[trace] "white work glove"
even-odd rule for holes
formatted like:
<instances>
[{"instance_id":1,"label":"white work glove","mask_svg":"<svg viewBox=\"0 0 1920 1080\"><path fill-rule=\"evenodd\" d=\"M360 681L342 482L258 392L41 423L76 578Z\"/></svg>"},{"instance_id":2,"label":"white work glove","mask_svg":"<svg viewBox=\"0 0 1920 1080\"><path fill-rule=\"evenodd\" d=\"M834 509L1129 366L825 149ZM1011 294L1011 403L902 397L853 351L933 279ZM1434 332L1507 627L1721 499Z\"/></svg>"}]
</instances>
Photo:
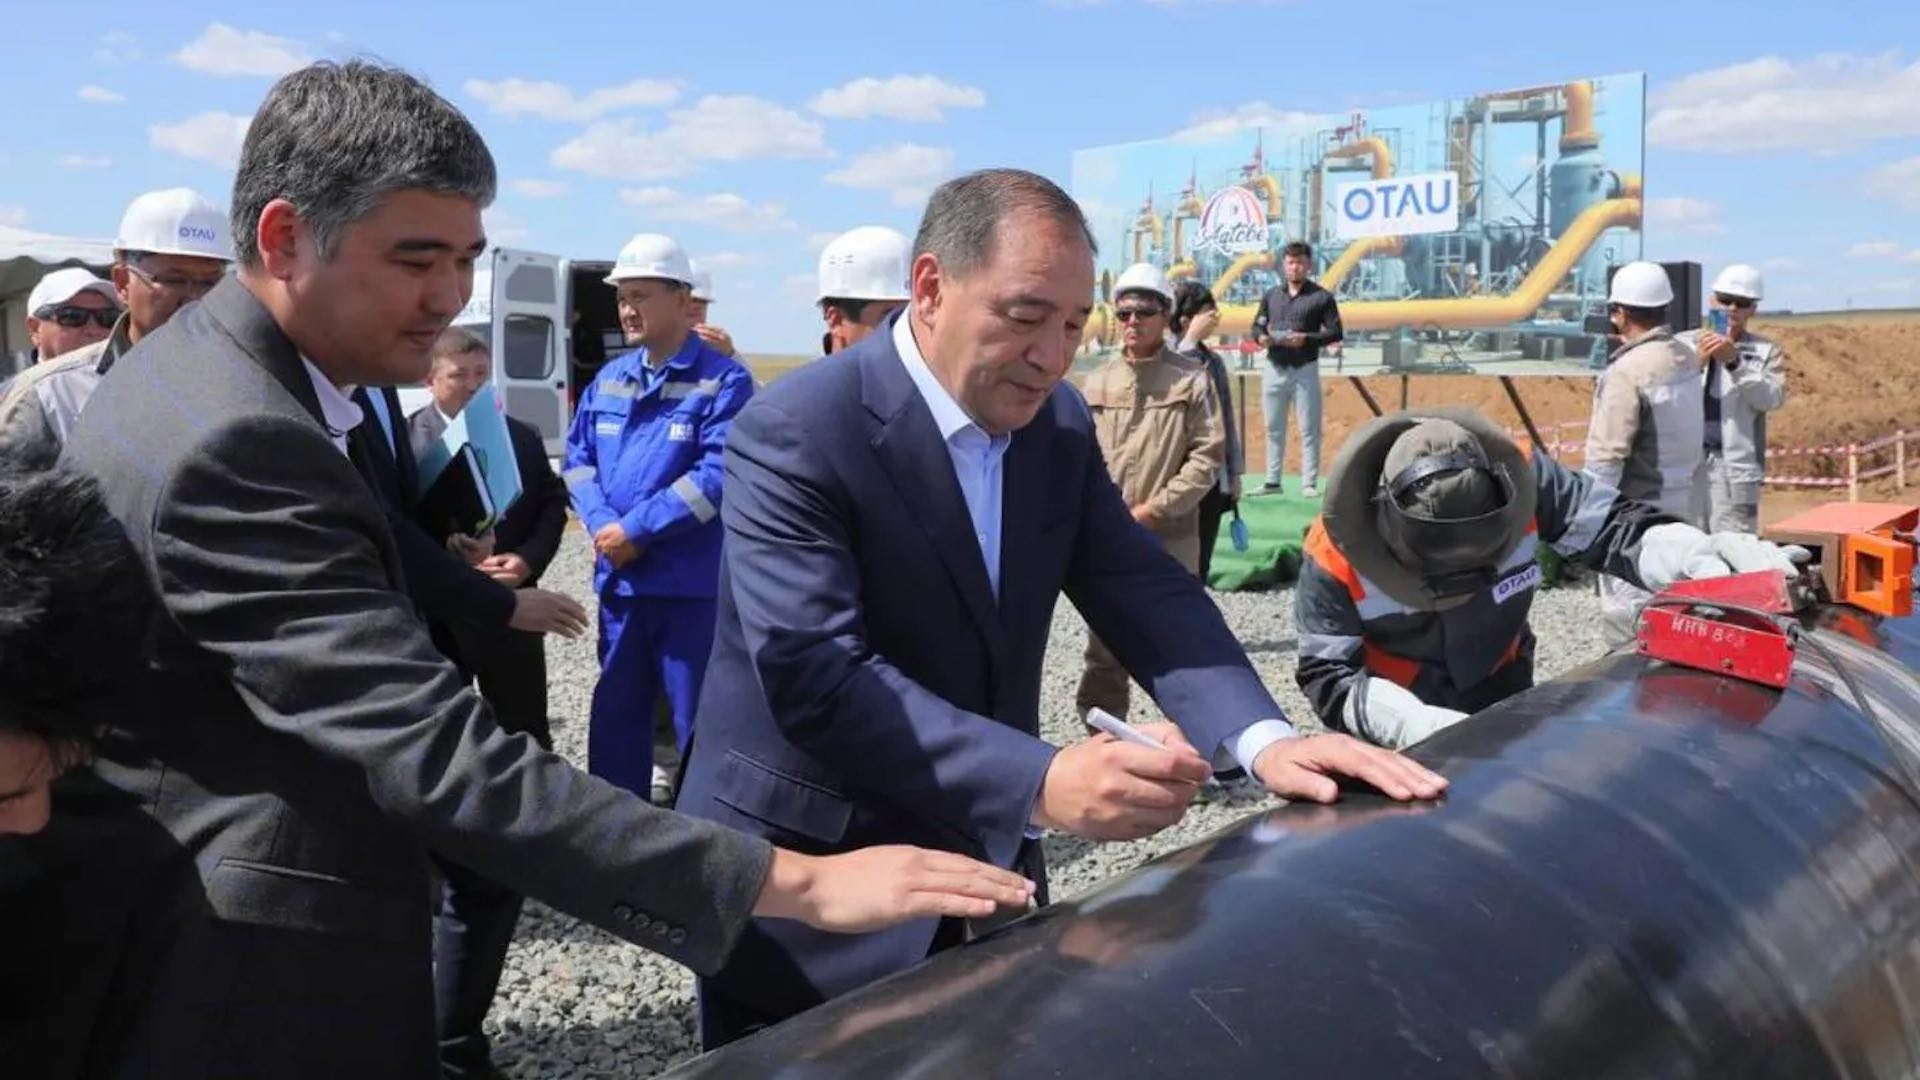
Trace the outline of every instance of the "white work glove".
<instances>
[{"instance_id":1,"label":"white work glove","mask_svg":"<svg viewBox=\"0 0 1920 1080\"><path fill-rule=\"evenodd\" d=\"M1467 713L1426 704L1410 691L1388 679L1363 672L1355 681L1343 707L1343 715L1349 730L1366 741L1391 750L1402 750L1467 717Z\"/></svg>"},{"instance_id":2,"label":"white work glove","mask_svg":"<svg viewBox=\"0 0 1920 1080\"><path fill-rule=\"evenodd\" d=\"M1643 535L1637 566L1645 589L1657 593L1676 582L1776 569L1787 576L1797 573L1798 565L1812 559L1806 547L1777 545L1746 533L1728 532L1708 534L1690 525L1676 522L1654 526Z\"/></svg>"}]
</instances>

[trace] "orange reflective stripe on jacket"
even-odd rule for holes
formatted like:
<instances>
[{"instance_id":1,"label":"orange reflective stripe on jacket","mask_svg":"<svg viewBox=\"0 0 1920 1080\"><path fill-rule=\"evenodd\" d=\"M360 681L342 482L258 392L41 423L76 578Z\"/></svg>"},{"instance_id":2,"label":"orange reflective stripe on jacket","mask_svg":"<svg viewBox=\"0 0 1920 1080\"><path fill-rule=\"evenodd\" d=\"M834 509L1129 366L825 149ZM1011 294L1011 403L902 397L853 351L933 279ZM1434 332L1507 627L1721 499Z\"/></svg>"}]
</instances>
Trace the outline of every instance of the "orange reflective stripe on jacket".
<instances>
[{"instance_id":1,"label":"orange reflective stripe on jacket","mask_svg":"<svg viewBox=\"0 0 1920 1080\"><path fill-rule=\"evenodd\" d=\"M1342 585L1357 606L1368 594L1359 572L1333 542L1320 517L1316 516L1309 529L1304 542L1303 554ZM1372 672L1410 689L1421 671L1421 662L1390 652L1368 640L1362 640L1363 663ZM1499 670L1518 658L1524 635L1515 636L1494 669ZM1528 521L1528 535L1537 534L1537 521ZM1363 620L1362 629L1365 638L1365 624Z\"/></svg>"},{"instance_id":2,"label":"orange reflective stripe on jacket","mask_svg":"<svg viewBox=\"0 0 1920 1080\"><path fill-rule=\"evenodd\" d=\"M1304 554L1344 586L1355 601L1364 599L1366 592L1358 572L1333 542L1320 516L1315 516L1304 540Z\"/></svg>"}]
</instances>

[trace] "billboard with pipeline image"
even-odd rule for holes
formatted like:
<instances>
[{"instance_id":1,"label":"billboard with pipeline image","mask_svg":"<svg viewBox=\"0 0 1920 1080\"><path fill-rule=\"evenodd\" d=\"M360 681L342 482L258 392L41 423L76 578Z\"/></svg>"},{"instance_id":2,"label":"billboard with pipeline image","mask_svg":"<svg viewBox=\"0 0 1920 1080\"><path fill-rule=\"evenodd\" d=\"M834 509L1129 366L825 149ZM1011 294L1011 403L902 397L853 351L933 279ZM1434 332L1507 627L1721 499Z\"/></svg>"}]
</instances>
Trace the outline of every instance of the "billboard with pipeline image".
<instances>
[{"instance_id":1,"label":"billboard with pipeline image","mask_svg":"<svg viewBox=\"0 0 1920 1080\"><path fill-rule=\"evenodd\" d=\"M1311 276L1338 297L1347 340L1336 353L1322 354L1321 374L1438 373L1590 375L1604 365L1605 339L1588 334L1587 317L1602 314L1610 268L1640 258L1645 76L1629 73L1337 115L1281 114L1262 124L1207 123L1169 138L1076 151L1071 183L1100 243L1097 304L1083 346L1083 362L1092 363L1118 342L1108 295L1113 279L1135 261L1155 262L1174 279L1193 278L1210 285L1223 311L1216 347L1256 356L1262 351L1246 338L1259 300L1281 280L1281 248L1299 240L1312 246Z\"/></svg>"}]
</instances>

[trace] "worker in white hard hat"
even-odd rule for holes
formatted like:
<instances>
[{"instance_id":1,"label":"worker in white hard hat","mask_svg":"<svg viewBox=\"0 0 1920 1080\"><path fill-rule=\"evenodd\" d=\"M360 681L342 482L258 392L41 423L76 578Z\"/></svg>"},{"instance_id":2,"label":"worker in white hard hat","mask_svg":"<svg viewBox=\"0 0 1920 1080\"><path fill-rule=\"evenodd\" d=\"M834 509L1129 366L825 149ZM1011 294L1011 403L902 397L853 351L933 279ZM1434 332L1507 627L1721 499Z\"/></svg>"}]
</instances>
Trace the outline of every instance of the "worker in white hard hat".
<instances>
[{"instance_id":1,"label":"worker in white hard hat","mask_svg":"<svg viewBox=\"0 0 1920 1080\"><path fill-rule=\"evenodd\" d=\"M1703 395L1698 357L1675 339L1667 323L1674 292L1666 270L1655 262L1635 261L1616 270L1608 295L1609 318L1621 342L1597 378L1583 470L1630 498L1677 517L1688 517L1693 502L1693 478L1700 461L1703 438ZM1599 585L1603 618L1617 641L1631 637L1639 609L1650 594L1619 578L1601 575Z\"/></svg>"},{"instance_id":2,"label":"worker in white hard hat","mask_svg":"<svg viewBox=\"0 0 1920 1080\"><path fill-rule=\"evenodd\" d=\"M120 312L120 304L112 283L98 277L88 270L78 267L54 271L43 276L29 294L25 323L37 363L45 363L80 348L106 338Z\"/></svg>"},{"instance_id":3,"label":"worker in white hard hat","mask_svg":"<svg viewBox=\"0 0 1920 1080\"><path fill-rule=\"evenodd\" d=\"M1708 326L1676 335L1699 356L1704 387L1703 453L1695 479L1694 518L1704 529L1757 532L1761 486L1765 474L1766 414L1783 406L1786 398L1785 352L1778 343L1748 328L1764 295L1763 275L1756 267L1736 263L1723 269L1712 283Z\"/></svg>"},{"instance_id":4,"label":"worker in white hard hat","mask_svg":"<svg viewBox=\"0 0 1920 1080\"><path fill-rule=\"evenodd\" d=\"M1087 377L1082 393L1093 416L1095 437L1109 472L1137 523L1152 532L1183 567L1197 575L1200 554L1199 506L1214 484L1225 453L1225 434L1215 421L1212 382L1204 366L1176 353L1169 332L1174 293L1163 271L1149 262L1129 266L1114 282L1113 316L1121 327L1121 352ZM1083 674L1076 695L1076 708L1082 716L1095 707L1124 719L1130 706L1130 676L1102 640L1090 633Z\"/></svg>"},{"instance_id":5,"label":"worker in white hard hat","mask_svg":"<svg viewBox=\"0 0 1920 1080\"><path fill-rule=\"evenodd\" d=\"M603 669L590 705L589 771L645 798L671 791L654 758L652 728L655 705L664 694L671 710L679 751L685 754L716 625L721 549L722 454L731 421L754 393L749 371L693 331L695 273L683 248L667 236L643 232L623 247L607 280L617 288L620 322L633 351L609 360L582 394L567 441L563 478L596 549L594 584L599 601L599 658Z\"/></svg>"},{"instance_id":6,"label":"worker in white hard hat","mask_svg":"<svg viewBox=\"0 0 1920 1080\"><path fill-rule=\"evenodd\" d=\"M733 357L737 355L733 341L729 333L721 327L709 323L709 311L714 300L712 276L697 260L690 260L693 280L689 295L690 318L693 322L692 331L723 356Z\"/></svg>"},{"instance_id":7,"label":"worker in white hard hat","mask_svg":"<svg viewBox=\"0 0 1920 1080\"><path fill-rule=\"evenodd\" d=\"M39 365L10 388L7 396L32 394L33 402L0 403L0 425L11 439L51 440L62 446L97 386L125 351L162 326L185 305L200 298L221 281L232 258L227 213L190 189L174 188L145 193L134 199L125 212L114 245L112 288L124 308L105 335L59 358L56 363Z\"/></svg>"},{"instance_id":8,"label":"worker in white hard hat","mask_svg":"<svg viewBox=\"0 0 1920 1080\"><path fill-rule=\"evenodd\" d=\"M1518 443L1470 408L1406 410L1370 421L1347 439L1330 475L1323 510L1308 531L1294 601L1298 644L1297 681L1324 725L1391 749L1403 749L1532 685L1535 640L1529 624L1530 605L1542 578L1536 555L1544 543L1565 558L1655 590L1686 578L1765 570L1793 573L1806 550L1779 547L1744 533L1707 533L1552 460L1530 444Z\"/></svg>"},{"instance_id":9,"label":"worker in white hard hat","mask_svg":"<svg viewBox=\"0 0 1920 1080\"><path fill-rule=\"evenodd\" d=\"M818 301L826 327L822 343L823 354L831 354L855 344L905 306L909 297L907 282L913 244L901 233L881 226L861 226L835 237L821 252L818 267Z\"/></svg>"}]
</instances>

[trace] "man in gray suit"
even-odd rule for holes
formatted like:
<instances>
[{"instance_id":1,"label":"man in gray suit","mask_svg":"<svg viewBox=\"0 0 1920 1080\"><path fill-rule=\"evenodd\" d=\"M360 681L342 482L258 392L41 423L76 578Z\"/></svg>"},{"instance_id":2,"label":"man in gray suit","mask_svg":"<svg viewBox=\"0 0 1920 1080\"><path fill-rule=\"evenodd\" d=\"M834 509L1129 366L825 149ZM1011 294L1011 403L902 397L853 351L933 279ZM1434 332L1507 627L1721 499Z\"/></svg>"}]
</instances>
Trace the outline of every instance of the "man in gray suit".
<instances>
[{"instance_id":1,"label":"man in gray suit","mask_svg":"<svg viewBox=\"0 0 1920 1080\"><path fill-rule=\"evenodd\" d=\"M349 388L419 382L433 341L467 300L496 176L486 145L459 111L405 73L360 63L314 65L281 79L255 115L245 141L231 202L238 273L130 351L93 399L67 445L68 460L97 478L160 600L146 711L127 715L101 737L98 773L140 800L196 862L195 902L154 895L149 905L174 914L169 947L134 1033L128 1071L138 1076L428 1077L436 1074L427 866L432 851L704 973L718 968L752 914L853 931L936 915L976 918L1028 900L1028 883L961 857L894 846L817 859L654 808L498 727L481 700L434 648L410 604L387 512L346 456L348 432L363 420Z\"/></svg>"}]
</instances>

